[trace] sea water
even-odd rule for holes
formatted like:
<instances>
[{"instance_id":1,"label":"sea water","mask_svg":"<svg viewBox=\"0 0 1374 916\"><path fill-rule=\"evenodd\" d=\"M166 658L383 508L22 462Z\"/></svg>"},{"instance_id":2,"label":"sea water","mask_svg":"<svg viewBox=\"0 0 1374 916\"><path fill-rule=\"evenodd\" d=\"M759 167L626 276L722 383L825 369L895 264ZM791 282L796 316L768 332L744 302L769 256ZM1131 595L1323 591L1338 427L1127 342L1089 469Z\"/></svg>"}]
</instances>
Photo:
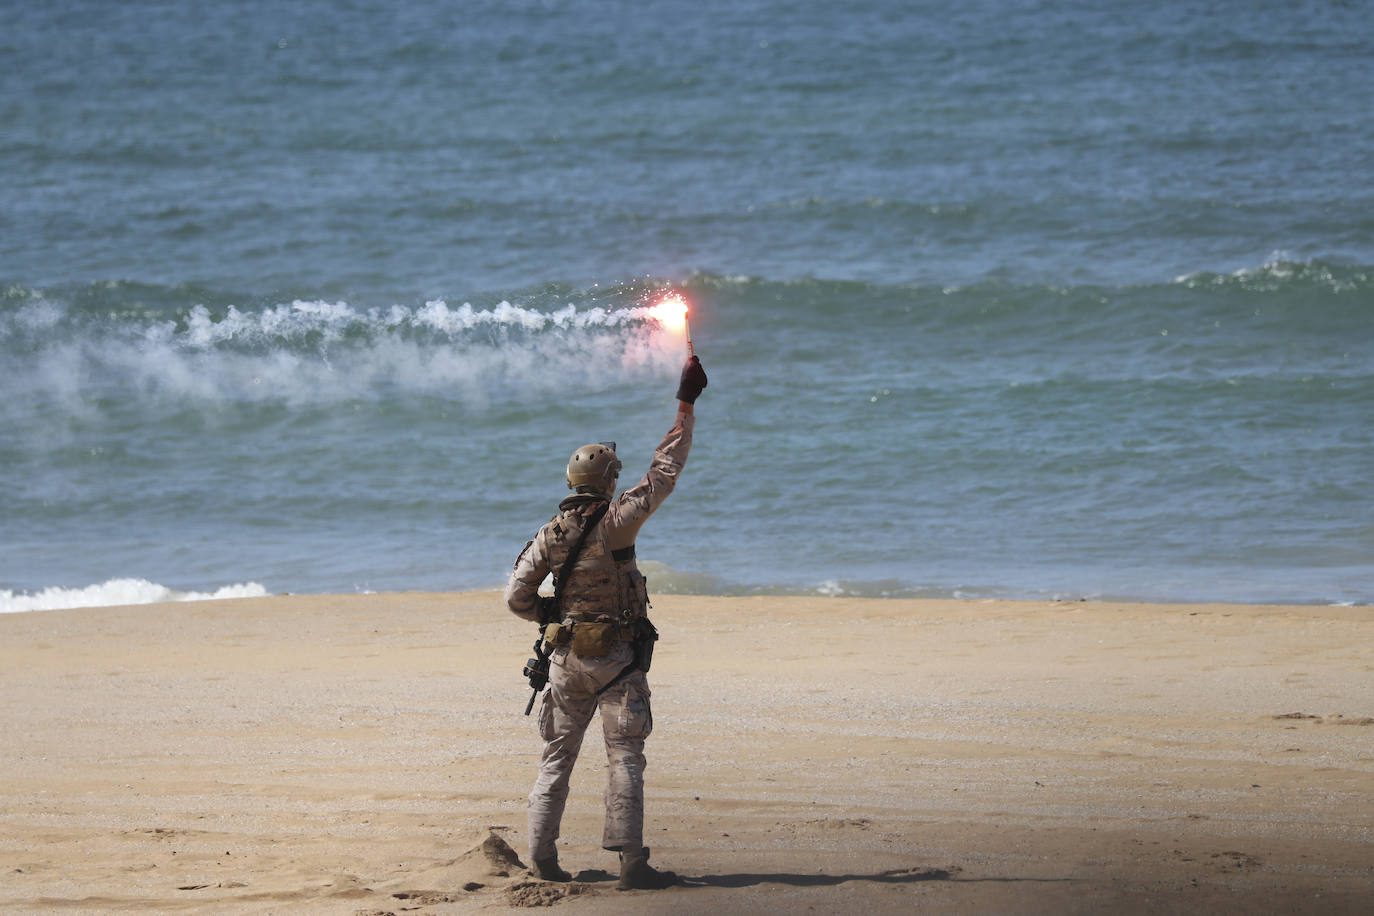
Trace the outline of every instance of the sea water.
<instances>
[{"instance_id":1,"label":"sea water","mask_svg":"<svg viewBox=\"0 0 1374 916\"><path fill-rule=\"evenodd\" d=\"M127 3L2 4L0 86L0 610L269 593L499 587L524 541L557 509L566 457L583 442L616 439L630 483L672 421L685 341L646 310L669 291L690 301L693 340L712 381L698 403L697 437L681 485L639 537L640 559L654 591L1343 603L1374 603L1374 121L1374 20L1361 3L911 3L421 2Z\"/></svg>"}]
</instances>

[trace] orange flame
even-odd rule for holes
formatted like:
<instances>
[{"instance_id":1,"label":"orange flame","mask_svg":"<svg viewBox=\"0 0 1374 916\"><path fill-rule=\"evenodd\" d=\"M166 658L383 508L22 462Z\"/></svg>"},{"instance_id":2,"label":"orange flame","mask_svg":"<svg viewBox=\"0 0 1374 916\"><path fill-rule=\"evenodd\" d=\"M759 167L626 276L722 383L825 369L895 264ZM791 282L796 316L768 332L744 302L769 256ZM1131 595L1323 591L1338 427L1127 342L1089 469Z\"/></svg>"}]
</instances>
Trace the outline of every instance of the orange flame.
<instances>
[{"instance_id":1,"label":"orange flame","mask_svg":"<svg viewBox=\"0 0 1374 916\"><path fill-rule=\"evenodd\" d=\"M673 332L686 331L688 306L680 295L673 295L664 299L649 309L650 313L658 323L666 329Z\"/></svg>"}]
</instances>

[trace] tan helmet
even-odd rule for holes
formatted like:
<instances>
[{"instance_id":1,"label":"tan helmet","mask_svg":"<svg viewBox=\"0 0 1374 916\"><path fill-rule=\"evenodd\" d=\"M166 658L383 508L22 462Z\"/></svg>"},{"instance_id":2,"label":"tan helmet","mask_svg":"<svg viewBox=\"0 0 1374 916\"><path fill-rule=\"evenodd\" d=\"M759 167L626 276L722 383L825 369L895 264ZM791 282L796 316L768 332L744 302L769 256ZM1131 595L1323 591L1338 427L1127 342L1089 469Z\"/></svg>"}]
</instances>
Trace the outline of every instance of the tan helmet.
<instances>
[{"instance_id":1,"label":"tan helmet","mask_svg":"<svg viewBox=\"0 0 1374 916\"><path fill-rule=\"evenodd\" d=\"M615 454L615 442L602 442L585 445L575 451L568 462L566 476L568 487L575 490L581 487L586 487L607 495L613 492L622 464Z\"/></svg>"}]
</instances>

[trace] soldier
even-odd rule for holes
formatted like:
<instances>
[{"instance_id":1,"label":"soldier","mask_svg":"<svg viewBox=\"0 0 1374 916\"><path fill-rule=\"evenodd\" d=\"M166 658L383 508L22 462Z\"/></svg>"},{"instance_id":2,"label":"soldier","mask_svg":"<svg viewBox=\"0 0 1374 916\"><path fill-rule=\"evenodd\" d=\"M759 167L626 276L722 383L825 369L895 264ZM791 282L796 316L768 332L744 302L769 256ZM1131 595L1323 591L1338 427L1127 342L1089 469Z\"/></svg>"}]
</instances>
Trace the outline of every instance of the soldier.
<instances>
[{"instance_id":1,"label":"soldier","mask_svg":"<svg viewBox=\"0 0 1374 916\"><path fill-rule=\"evenodd\" d=\"M575 492L559 504L560 513L540 529L518 557L504 593L509 609L524 620L541 619L541 600L554 606L542 615L551 644L549 683L538 714L544 744L538 775L528 802L529 849L537 875L546 881L570 881L572 876L559 866L556 845L572 772L593 713L600 709L609 765L602 847L621 854L619 889L661 889L676 882L675 874L648 865L649 850L643 846L643 747L653 727L646 671L656 633L646 619L648 603L645 579L636 566L634 543L640 527L672 491L685 464L692 440L695 401L708 382L698 358L692 355L682 370L675 423L656 449L648 473L634 486L615 497L616 481L622 466L612 442L579 447L567 465L567 485ZM554 573L556 599L539 599L538 588L550 573Z\"/></svg>"}]
</instances>

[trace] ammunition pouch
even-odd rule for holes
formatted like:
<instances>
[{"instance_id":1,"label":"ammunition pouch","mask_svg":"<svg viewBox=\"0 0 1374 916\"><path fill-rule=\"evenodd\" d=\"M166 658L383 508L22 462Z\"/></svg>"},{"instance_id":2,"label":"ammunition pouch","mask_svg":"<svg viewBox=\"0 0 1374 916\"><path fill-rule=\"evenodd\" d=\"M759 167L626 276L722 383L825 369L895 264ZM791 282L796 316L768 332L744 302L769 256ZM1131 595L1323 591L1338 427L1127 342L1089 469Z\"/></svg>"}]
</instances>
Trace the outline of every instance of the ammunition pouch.
<instances>
[{"instance_id":1,"label":"ammunition pouch","mask_svg":"<svg viewBox=\"0 0 1374 916\"><path fill-rule=\"evenodd\" d=\"M573 653L580 657L599 658L610 654L619 642L618 635L619 628L616 624L607 622L579 621L573 625L571 645Z\"/></svg>"},{"instance_id":2,"label":"ammunition pouch","mask_svg":"<svg viewBox=\"0 0 1374 916\"><path fill-rule=\"evenodd\" d=\"M544 640L553 647L558 648L569 645L572 640L572 624L556 621L547 624L542 631Z\"/></svg>"},{"instance_id":3,"label":"ammunition pouch","mask_svg":"<svg viewBox=\"0 0 1374 916\"><path fill-rule=\"evenodd\" d=\"M588 658L602 658L612 653L619 643L637 641L637 627L633 625L623 625L615 621L606 620L598 621L569 620L547 624L543 631L543 637L552 647L559 648L569 645L576 656Z\"/></svg>"}]
</instances>

